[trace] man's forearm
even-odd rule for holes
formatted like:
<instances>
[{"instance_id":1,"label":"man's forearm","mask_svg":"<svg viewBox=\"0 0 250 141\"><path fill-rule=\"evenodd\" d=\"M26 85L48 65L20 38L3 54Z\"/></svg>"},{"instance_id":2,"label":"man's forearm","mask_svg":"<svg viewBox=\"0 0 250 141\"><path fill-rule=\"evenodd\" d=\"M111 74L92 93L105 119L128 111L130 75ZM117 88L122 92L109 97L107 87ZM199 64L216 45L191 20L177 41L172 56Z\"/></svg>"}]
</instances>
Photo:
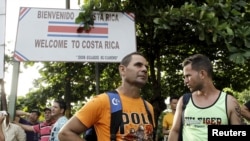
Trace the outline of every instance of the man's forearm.
<instances>
[{"instance_id":1,"label":"man's forearm","mask_svg":"<svg viewBox=\"0 0 250 141\"><path fill-rule=\"evenodd\" d=\"M80 137L80 136L76 134L71 132L66 132L68 133L65 132L61 134L58 135L60 136L58 136L60 141L70 141L68 140L77 141L85 141L85 139Z\"/></svg>"},{"instance_id":2,"label":"man's forearm","mask_svg":"<svg viewBox=\"0 0 250 141\"><path fill-rule=\"evenodd\" d=\"M170 131L168 138L168 141L178 141L179 135L179 133L175 131Z\"/></svg>"},{"instance_id":3,"label":"man's forearm","mask_svg":"<svg viewBox=\"0 0 250 141\"><path fill-rule=\"evenodd\" d=\"M28 116L30 113L19 110L16 110L16 116Z\"/></svg>"}]
</instances>

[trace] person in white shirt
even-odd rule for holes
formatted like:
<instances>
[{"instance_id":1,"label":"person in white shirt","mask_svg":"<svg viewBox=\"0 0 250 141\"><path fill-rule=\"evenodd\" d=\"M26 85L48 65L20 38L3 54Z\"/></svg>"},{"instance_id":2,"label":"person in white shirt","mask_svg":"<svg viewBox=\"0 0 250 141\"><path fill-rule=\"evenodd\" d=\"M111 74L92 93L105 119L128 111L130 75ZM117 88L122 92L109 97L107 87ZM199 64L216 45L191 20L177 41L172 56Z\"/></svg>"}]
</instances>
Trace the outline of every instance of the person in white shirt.
<instances>
[{"instance_id":1,"label":"person in white shirt","mask_svg":"<svg viewBox=\"0 0 250 141\"><path fill-rule=\"evenodd\" d=\"M51 110L51 114L52 116L55 120L56 121L52 128L49 141L59 141L58 136L59 131L62 127L68 120L68 119L65 115L66 107L66 103L64 101L60 100L55 100L53 103Z\"/></svg>"},{"instance_id":2,"label":"person in white shirt","mask_svg":"<svg viewBox=\"0 0 250 141\"><path fill-rule=\"evenodd\" d=\"M0 115L0 126L4 136L4 141L26 141L26 136L25 132L20 126L10 122L8 121L10 120L9 113L5 111L6 112L1 112ZM2 136L1 134L0 132L0 136Z\"/></svg>"}]
</instances>

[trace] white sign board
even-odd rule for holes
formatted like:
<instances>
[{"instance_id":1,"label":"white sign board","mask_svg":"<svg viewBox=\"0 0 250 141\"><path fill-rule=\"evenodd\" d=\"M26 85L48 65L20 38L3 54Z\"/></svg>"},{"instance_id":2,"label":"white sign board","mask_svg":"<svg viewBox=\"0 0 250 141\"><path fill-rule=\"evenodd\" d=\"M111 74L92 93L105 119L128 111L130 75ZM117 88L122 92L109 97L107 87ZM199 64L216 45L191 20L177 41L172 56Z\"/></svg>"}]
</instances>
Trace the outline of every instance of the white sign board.
<instances>
[{"instance_id":1,"label":"white sign board","mask_svg":"<svg viewBox=\"0 0 250 141\"><path fill-rule=\"evenodd\" d=\"M75 20L81 11L80 10L64 9L57 9L21 7L20 10L17 35L14 57L16 61L55 61L78 62L120 62L124 56L132 52L136 51L136 44L135 29L134 14L130 13L114 12L94 12L93 15L95 19L94 24L90 31L85 31L78 33L77 30L80 25L75 23Z\"/></svg>"},{"instance_id":2,"label":"white sign board","mask_svg":"<svg viewBox=\"0 0 250 141\"><path fill-rule=\"evenodd\" d=\"M6 7L5 7L6 5L5 0L0 0L1 5L0 6L0 79L3 79L4 77L4 56L5 48L4 50L5 44L4 46L5 42L5 30L6 14Z\"/></svg>"}]
</instances>

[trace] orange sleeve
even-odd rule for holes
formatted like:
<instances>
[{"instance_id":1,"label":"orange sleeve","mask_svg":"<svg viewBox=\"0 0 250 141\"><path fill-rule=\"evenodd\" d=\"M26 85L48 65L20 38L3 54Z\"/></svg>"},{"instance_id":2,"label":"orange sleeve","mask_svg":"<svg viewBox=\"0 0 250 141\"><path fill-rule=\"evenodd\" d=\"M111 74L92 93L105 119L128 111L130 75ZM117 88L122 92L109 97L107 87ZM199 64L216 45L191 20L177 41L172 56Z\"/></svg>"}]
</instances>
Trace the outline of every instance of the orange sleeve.
<instances>
[{"instance_id":1,"label":"orange sleeve","mask_svg":"<svg viewBox=\"0 0 250 141\"><path fill-rule=\"evenodd\" d=\"M98 122L100 122L99 121L103 115L104 110L106 110L110 109L110 106L108 102L109 102L107 94L101 94L94 97L89 101L78 111L77 111L75 115L85 126L90 127L94 124Z\"/></svg>"}]
</instances>

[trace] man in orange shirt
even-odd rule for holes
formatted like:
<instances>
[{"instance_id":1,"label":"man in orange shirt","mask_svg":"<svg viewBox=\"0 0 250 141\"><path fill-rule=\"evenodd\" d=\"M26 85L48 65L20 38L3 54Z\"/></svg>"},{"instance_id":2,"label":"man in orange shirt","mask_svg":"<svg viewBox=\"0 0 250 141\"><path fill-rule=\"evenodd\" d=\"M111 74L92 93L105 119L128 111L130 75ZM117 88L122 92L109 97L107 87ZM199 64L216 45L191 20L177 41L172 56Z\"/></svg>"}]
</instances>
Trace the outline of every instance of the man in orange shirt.
<instances>
[{"instance_id":1,"label":"man in orange shirt","mask_svg":"<svg viewBox=\"0 0 250 141\"><path fill-rule=\"evenodd\" d=\"M134 52L124 57L121 62L119 66L119 72L122 79L122 84L115 90L118 92L121 101L117 101L118 99L111 100L115 103L118 102L122 102L122 118L123 120L115 137L117 141L128 140L132 138L136 138L138 140L153 141L154 120L152 124L149 118L145 107L144 102L141 96L141 88L147 83L148 77L148 62L140 53ZM109 98L107 94L99 94L92 99L81 108L62 128L59 133L59 137L60 141L82 141L82 137L78 136L85 132L90 127L94 126L97 136L98 140L106 141L110 141L111 137L110 132L110 119L111 115ZM153 107L149 102L145 102L152 116L152 119L154 119Z\"/></svg>"}]
</instances>

